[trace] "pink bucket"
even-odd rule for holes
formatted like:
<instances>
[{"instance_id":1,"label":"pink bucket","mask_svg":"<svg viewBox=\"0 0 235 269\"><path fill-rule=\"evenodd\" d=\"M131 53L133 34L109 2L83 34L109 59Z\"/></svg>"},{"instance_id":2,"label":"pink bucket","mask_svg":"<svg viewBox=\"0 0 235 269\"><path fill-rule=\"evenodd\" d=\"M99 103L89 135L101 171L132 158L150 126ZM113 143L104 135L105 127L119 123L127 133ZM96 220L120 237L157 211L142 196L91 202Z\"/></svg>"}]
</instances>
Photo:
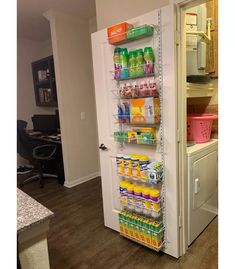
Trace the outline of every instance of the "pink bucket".
<instances>
[{"instance_id":1,"label":"pink bucket","mask_svg":"<svg viewBox=\"0 0 235 269\"><path fill-rule=\"evenodd\" d=\"M197 143L204 143L209 141L210 140L211 132L213 121L214 120L218 118L216 114L209 114L204 113L200 114L189 114L187 117L187 140L190 141L194 141Z\"/></svg>"}]
</instances>

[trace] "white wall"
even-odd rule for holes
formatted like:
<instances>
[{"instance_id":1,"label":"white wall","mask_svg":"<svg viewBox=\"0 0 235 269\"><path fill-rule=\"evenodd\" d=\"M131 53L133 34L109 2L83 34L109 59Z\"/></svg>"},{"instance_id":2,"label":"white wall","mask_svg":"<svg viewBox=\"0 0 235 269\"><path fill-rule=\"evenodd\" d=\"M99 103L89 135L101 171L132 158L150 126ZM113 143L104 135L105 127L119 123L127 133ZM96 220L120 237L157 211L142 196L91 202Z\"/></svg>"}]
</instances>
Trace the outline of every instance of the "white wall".
<instances>
[{"instance_id":1,"label":"white wall","mask_svg":"<svg viewBox=\"0 0 235 269\"><path fill-rule=\"evenodd\" d=\"M57 87L57 91L62 137L63 154L65 174L65 186L71 187L82 182L98 175L99 171L98 143L97 134L97 129L93 81L91 58L91 51L89 22L81 20L77 17L56 12L50 10L45 15L50 21L51 32ZM85 120L80 119L81 112L85 112L86 116Z\"/></svg>"},{"instance_id":2,"label":"white wall","mask_svg":"<svg viewBox=\"0 0 235 269\"><path fill-rule=\"evenodd\" d=\"M43 42L38 42L30 40L18 38L17 41L17 119L22 119L28 122L28 128L32 128L32 124L31 117L35 114L55 114L55 108L40 107L36 106L34 91L32 72L31 63L42 58L52 55L52 49L51 40Z\"/></svg>"},{"instance_id":3,"label":"white wall","mask_svg":"<svg viewBox=\"0 0 235 269\"><path fill-rule=\"evenodd\" d=\"M99 30L100 30L109 26L138 16L148 12L154 9L159 8L169 3L169 0L120 0L116 1L104 0L96 0L96 9L97 25Z\"/></svg>"}]
</instances>

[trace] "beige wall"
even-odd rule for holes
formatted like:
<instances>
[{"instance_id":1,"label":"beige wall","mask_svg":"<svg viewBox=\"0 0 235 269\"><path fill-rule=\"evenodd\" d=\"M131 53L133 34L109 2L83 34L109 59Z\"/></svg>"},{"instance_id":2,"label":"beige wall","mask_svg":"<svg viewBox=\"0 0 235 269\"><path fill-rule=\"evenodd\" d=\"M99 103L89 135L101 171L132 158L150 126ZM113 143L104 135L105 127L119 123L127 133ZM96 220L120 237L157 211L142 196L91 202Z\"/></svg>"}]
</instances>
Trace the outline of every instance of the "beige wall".
<instances>
[{"instance_id":1,"label":"beige wall","mask_svg":"<svg viewBox=\"0 0 235 269\"><path fill-rule=\"evenodd\" d=\"M50 108L40 107L36 106L33 82L31 64L32 62L40 59L47 56L52 55L52 51L51 40L43 42L37 42L25 39L18 38L17 41L17 119L22 119L28 122L28 128L32 128L32 124L31 117L35 114L54 114L55 108Z\"/></svg>"},{"instance_id":2,"label":"beige wall","mask_svg":"<svg viewBox=\"0 0 235 269\"><path fill-rule=\"evenodd\" d=\"M98 148L95 105L91 59L91 50L89 28L89 22L64 14L55 12L51 10L44 15L50 20L51 34L56 76L58 101L60 114L60 118L62 137L63 154L65 173L65 186L71 187L75 185L91 178L97 176L99 170L98 155ZM81 112L85 112L86 117L83 121L81 117Z\"/></svg>"},{"instance_id":3,"label":"beige wall","mask_svg":"<svg viewBox=\"0 0 235 269\"><path fill-rule=\"evenodd\" d=\"M92 17L94 18L90 18L88 22L89 22L89 32L90 34L96 32L97 30L97 21L96 17Z\"/></svg>"},{"instance_id":4,"label":"beige wall","mask_svg":"<svg viewBox=\"0 0 235 269\"><path fill-rule=\"evenodd\" d=\"M169 0L120 0L116 1L104 0L96 0L96 13L98 30L100 30L116 23L124 21L138 16L148 12L154 9L159 8L169 3Z\"/></svg>"}]
</instances>

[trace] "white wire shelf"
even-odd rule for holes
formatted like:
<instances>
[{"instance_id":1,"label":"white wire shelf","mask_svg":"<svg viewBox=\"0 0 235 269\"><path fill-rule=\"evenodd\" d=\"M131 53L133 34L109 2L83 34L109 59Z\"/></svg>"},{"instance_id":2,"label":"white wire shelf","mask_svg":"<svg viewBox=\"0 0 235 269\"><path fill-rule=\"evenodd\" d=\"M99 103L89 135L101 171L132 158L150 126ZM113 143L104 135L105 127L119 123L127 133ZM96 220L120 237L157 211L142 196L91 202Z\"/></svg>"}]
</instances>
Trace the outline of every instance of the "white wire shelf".
<instances>
[{"instance_id":1,"label":"white wire shelf","mask_svg":"<svg viewBox=\"0 0 235 269\"><path fill-rule=\"evenodd\" d=\"M122 78L121 77L119 78L113 78L114 80L119 81L123 81L137 79L145 78L150 77L155 77L156 75L156 73L146 73L146 74L130 77L130 76ZM111 72L115 73L115 71L111 71Z\"/></svg>"},{"instance_id":2,"label":"white wire shelf","mask_svg":"<svg viewBox=\"0 0 235 269\"><path fill-rule=\"evenodd\" d=\"M133 115L129 114L123 115L114 114L113 116L117 121L117 123L122 124L144 125L156 125L160 123L160 115L155 114L143 116L144 115Z\"/></svg>"},{"instance_id":3,"label":"white wire shelf","mask_svg":"<svg viewBox=\"0 0 235 269\"><path fill-rule=\"evenodd\" d=\"M161 245L159 247L155 247L151 244L148 244L140 240L138 240L135 238L128 235L124 233L121 233L120 231L120 235L137 243L149 248L158 252L161 251L165 244L164 240Z\"/></svg>"},{"instance_id":4,"label":"white wire shelf","mask_svg":"<svg viewBox=\"0 0 235 269\"><path fill-rule=\"evenodd\" d=\"M114 89L116 90L111 90L111 91L116 98L121 99L134 99L151 98L158 98L159 96L158 90L157 89L153 90L148 90L142 91L143 93L142 93L141 94L141 90L131 89L133 90L128 90ZM151 93L151 92L156 92L152 94ZM144 95L144 91L145 93Z\"/></svg>"},{"instance_id":5,"label":"white wire shelf","mask_svg":"<svg viewBox=\"0 0 235 269\"><path fill-rule=\"evenodd\" d=\"M146 179L139 177L131 176L119 173L117 173L118 176L128 180L130 181L134 181L140 183L146 183L153 186L158 184L161 183L163 178L162 175L154 181L157 183L150 183L148 178Z\"/></svg>"}]
</instances>

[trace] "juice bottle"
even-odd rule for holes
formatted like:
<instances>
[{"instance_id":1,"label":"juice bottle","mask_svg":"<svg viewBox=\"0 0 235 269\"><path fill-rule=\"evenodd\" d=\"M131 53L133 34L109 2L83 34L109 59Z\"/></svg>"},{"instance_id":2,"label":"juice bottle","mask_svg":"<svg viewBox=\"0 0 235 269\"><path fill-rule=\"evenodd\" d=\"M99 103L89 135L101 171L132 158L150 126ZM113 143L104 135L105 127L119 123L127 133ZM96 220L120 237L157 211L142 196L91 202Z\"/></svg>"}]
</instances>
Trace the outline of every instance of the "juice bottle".
<instances>
[{"instance_id":1,"label":"juice bottle","mask_svg":"<svg viewBox=\"0 0 235 269\"><path fill-rule=\"evenodd\" d=\"M150 221L148 220L146 220L145 225L145 242L146 244L151 245L151 230L150 226L151 228L150 223Z\"/></svg>"},{"instance_id":2,"label":"juice bottle","mask_svg":"<svg viewBox=\"0 0 235 269\"><path fill-rule=\"evenodd\" d=\"M143 51L142 49L138 49L137 51L136 49L136 76L140 76L144 74L144 56Z\"/></svg>"},{"instance_id":3,"label":"juice bottle","mask_svg":"<svg viewBox=\"0 0 235 269\"><path fill-rule=\"evenodd\" d=\"M129 220L129 236L132 236L130 237L134 238L134 230L133 219L130 215Z\"/></svg>"},{"instance_id":4,"label":"juice bottle","mask_svg":"<svg viewBox=\"0 0 235 269\"><path fill-rule=\"evenodd\" d=\"M145 224L143 219L140 219L140 239L144 244L145 242Z\"/></svg>"},{"instance_id":5,"label":"juice bottle","mask_svg":"<svg viewBox=\"0 0 235 269\"><path fill-rule=\"evenodd\" d=\"M134 235L135 239L140 240L140 224L139 220L137 216L135 216L134 219L134 224L135 222L134 227L135 227L134 230Z\"/></svg>"},{"instance_id":6,"label":"juice bottle","mask_svg":"<svg viewBox=\"0 0 235 269\"><path fill-rule=\"evenodd\" d=\"M142 188L142 198L143 210L143 214L147 216L151 215L151 208L150 193L151 189L146 187L144 188Z\"/></svg>"},{"instance_id":7,"label":"juice bottle","mask_svg":"<svg viewBox=\"0 0 235 269\"><path fill-rule=\"evenodd\" d=\"M136 75L136 52L134 51L130 51L129 54L129 73L130 77L135 77Z\"/></svg>"},{"instance_id":8,"label":"juice bottle","mask_svg":"<svg viewBox=\"0 0 235 269\"><path fill-rule=\"evenodd\" d=\"M120 56L121 48L115 48L113 57L114 67L114 78L116 79L120 78L121 71L120 60Z\"/></svg>"},{"instance_id":9,"label":"juice bottle","mask_svg":"<svg viewBox=\"0 0 235 269\"><path fill-rule=\"evenodd\" d=\"M154 56L152 47L145 47L144 50L144 73L146 74L153 73L154 71Z\"/></svg>"},{"instance_id":10,"label":"juice bottle","mask_svg":"<svg viewBox=\"0 0 235 269\"><path fill-rule=\"evenodd\" d=\"M120 52L120 61L121 71L120 78L128 78L128 53L127 48L122 48Z\"/></svg>"},{"instance_id":11,"label":"juice bottle","mask_svg":"<svg viewBox=\"0 0 235 269\"><path fill-rule=\"evenodd\" d=\"M124 232L127 236L129 234L128 225L127 216L125 213L123 219L124 228Z\"/></svg>"},{"instance_id":12,"label":"juice bottle","mask_svg":"<svg viewBox=\"0 0 235 269\"><path fill-rule=\"evenodd\" d=\"M124 233L124 227L123 216L120 212L119 217L119 221L120 233Z\"/></svg>"},{"instance_id":13,"label":"juice bottle","mask_svg":"<svg viewBox=\"0 0 235 269\"><path fill-rule=\"evenodd\" d=\"M128 207L127 205L128 210L133 211L134 209L135 204L134 189L134 185L131 183L130 182L127 186L127 191Z\"/></svg>"},{"instance_id":14,"label":"juice bottle","mask_svg":"<svg viewBox=\"0 0 235 269\"><path fill-rule=\"evenodd\" d=\"M160 216L160 211L159 213L160 205L160 194L159 190L154 189L153 188L150 192L151 209L151 216L154 218L156 218Z\"/></svg>"},{"instance_id":15,"label":"juice bottle","mask_svg":"<svg viewBox=\"0 0 235 269\"><path fill-rule=\"evenodd\" d=\"M136 185L135 187L134 185L134 189L135 203L135 210L137 213L141 213L143 211L142 204L142 187L138 185Z\"/></svg>"}]
</instances>

